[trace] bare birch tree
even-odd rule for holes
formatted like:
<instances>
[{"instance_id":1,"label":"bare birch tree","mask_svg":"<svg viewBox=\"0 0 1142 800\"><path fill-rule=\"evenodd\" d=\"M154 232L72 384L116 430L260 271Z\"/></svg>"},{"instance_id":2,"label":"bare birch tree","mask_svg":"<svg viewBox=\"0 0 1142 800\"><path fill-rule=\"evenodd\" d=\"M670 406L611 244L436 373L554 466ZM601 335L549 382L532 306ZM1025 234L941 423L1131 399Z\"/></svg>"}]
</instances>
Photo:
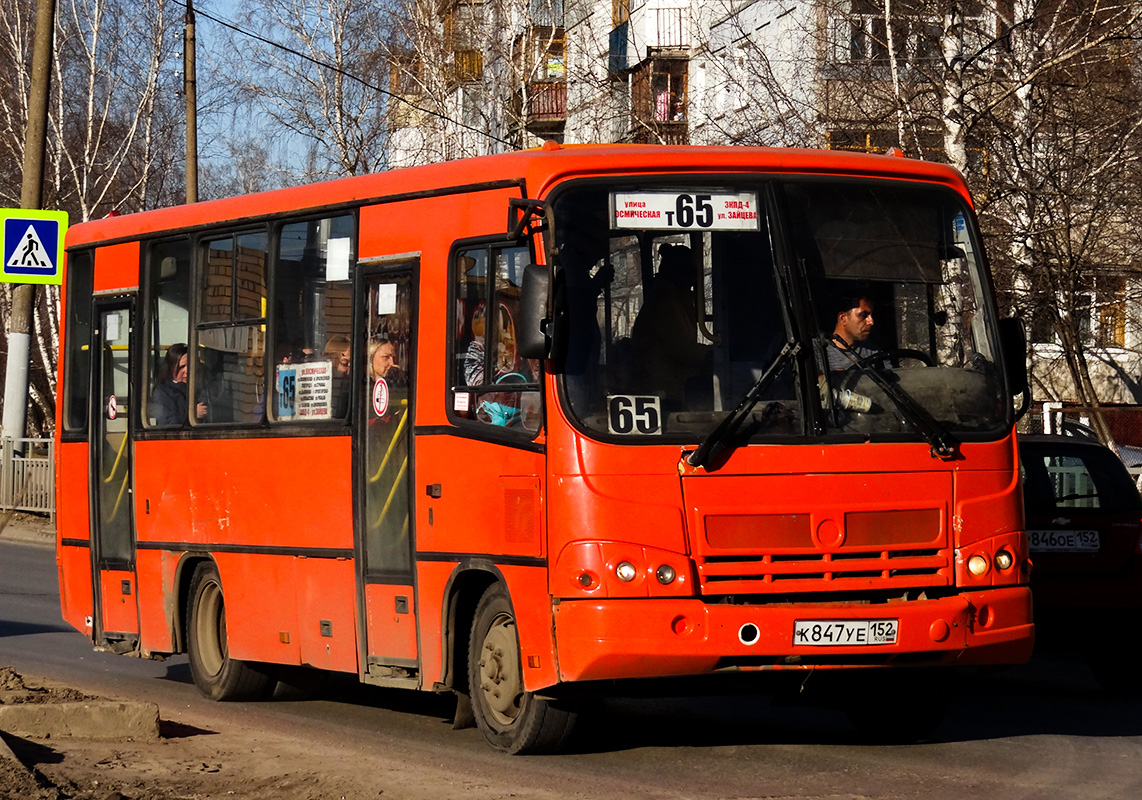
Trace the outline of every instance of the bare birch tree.
<instances>
[{"instance_id":1,"label":"bare birch tree","mask_svg":"<svg viewBox=\"0 0 1142 800\"><path fill-rule=\"evenodd\" d=\"M264 145L276 145L291 153L294 166L293 182L299 182L366 173L384 168L386 162L387 128L385 121L386 98L383 85L386 67L382 45L390 17L385 4L366 0L246 0L240 15L242 32L253 32L255 38L231 31L230 59L224 64L225 75L235 88L235 97L250 106L253 130L246 130Z\"/></svg>"},{"instance_id":2,"label":"bare birch tree","mask_svg":"<svg viewBox=\"0 0 1142 800\"><path fill-rule=\"evenodd\" d=\"M45 205L67 211L73 223L115 211L134 211L178 201L182 159L177 143L182 133L181 121L172 110L176 98L174 57L178 47L176 23L181 21L180 9L163 0L141 6L118 0L62 0L57 9L53 85L49 113ZM0 170L0 194L6 205L18 205L20 185L18 175L23 160L35 3L30 0L0 0L0 151L4 165L14 165L16 179L6 170ZM59 325L58 292L54 286L38 290L31 354L29 419L31 429L50 433L53 425ZM6 332L11 300L9 287L0 288L0 324Z\"/></svg>"}]
</instances>

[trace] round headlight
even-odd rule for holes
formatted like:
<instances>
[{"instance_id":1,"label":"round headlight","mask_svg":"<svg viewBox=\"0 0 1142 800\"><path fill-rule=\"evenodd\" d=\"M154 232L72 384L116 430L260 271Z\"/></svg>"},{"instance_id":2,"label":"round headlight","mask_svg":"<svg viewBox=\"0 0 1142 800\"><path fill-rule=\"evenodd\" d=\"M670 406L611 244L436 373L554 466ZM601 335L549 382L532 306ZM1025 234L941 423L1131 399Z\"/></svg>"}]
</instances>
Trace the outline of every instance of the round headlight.
<instances>
[{"instance_id":1,"label":"round headlight","mask_svg":"<svg viewBox=\"0 0 1142 800\"><path fill-rule=\"evenodd\" d=\"M667 564L663 564L657 569L656 574L657 580L663 585L668 585L674 581L677 576L673 567Z\"/></svg>"},{"instance_id":2,"label":"round headlight","mask_svg":"<svg viewBox=\"0 0 1142 800\"><path fill-rule=\"evenodd\" d=\"M620 581L627 582L633 581L637 574L634 566L628 561L623 561L618 564L616 568L616 575Z\"/></svg>"},{"instance_id":3,"label":"round headlight","mask_svg":"<svg viewBox=\"0 0 1142 800\"><path fill-rule=\"evenodd\" d=\"M967 563L967 567L970 573L976 576L981 576L987 572L988 568L987 560L981 555L976 554L970 557Z\"/></svg>"},{"instance_id":4,"label":"round headlight","mask_svg":"<svg viewBox=\"0 0 1142 800\"><path fill-rule=\"evenodd\" d=\"M995 563L998 569L1003 570L1009 569L1014 563L1014 557L1010 552L1004 549L1000 549L995 555Z\"/></svg>"}]
</instances>

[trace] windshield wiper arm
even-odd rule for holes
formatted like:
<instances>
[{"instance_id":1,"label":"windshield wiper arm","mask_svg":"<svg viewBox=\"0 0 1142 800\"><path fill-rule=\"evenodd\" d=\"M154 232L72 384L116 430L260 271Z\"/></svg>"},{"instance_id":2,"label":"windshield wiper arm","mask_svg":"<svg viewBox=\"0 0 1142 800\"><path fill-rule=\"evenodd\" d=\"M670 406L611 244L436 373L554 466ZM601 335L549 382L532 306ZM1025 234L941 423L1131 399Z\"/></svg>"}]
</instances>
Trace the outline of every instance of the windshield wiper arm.
<instances>
[{"instance_id":1,"label":"windshield wiper arm","mask_svg":"<svg viewBox=\"0 0 1142 800\"><path fill-rule=\"evenodd\" d=\"M909 424L931 445L932 455L943 460L955 458L958 453L959 442L931 413L895 382L891 381L868 360L859 355L842 337L834 334L830 337L822 336L827 345L835 346L859 367L884 393L896 406Z\"/></svg>"},{"instance_id":2,"label":"windshield wiper arm","mask_svg":"<svg viewBox=\"0 0 1142 800\"><path fill-rule=\"evenodd\" d=\"M769 387L788 362L801 348L800 343L787 342L770 365L755 382L734 410L721 421L702 442L697 449L687 455L686 462L692 466L705 468L715 460L725 448L729 438L733 436L758 402L762 393Z\"/></svg>"}]
</instances>

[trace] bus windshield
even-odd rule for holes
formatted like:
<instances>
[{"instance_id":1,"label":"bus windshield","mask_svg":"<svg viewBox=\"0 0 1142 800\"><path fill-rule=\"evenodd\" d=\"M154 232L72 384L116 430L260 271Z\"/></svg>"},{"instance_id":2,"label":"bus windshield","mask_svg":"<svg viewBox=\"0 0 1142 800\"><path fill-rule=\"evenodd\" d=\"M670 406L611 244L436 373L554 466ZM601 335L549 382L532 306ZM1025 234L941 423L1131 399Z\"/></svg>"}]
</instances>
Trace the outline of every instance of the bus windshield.
<instances>
[{"instance_id":1,"label":"bus windshield","mask_svg":"<svg viewBox=\"0 0 1142 800\"><path fill-rule=\"evenodd\" d=\"M591 183L567 187L552 200L551 243L567 322L566 349L558 359L565 402L578 425L592 436L687 442L703 439L736 408L743 418L734 422L736 439L752 440L843 434L882 440L929 440L938 451L963 438L992 437L1009 426L1010 410L1003 383L994 311L990 305L972 216L956 192L936 186L905 182L808 178L728 183L723 179L686 185L656 182Z\"/></svg>"}]
</instances>

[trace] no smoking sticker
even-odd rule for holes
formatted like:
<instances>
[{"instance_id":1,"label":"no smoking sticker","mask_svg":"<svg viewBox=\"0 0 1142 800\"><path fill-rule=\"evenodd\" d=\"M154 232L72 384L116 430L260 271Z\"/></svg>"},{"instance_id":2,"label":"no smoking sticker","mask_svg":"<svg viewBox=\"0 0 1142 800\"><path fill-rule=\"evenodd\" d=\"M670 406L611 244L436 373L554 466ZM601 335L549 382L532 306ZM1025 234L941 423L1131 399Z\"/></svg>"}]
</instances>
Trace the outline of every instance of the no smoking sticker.
<instances>
[{"instance_id":1,"label":"no smoking sticker","mask_svg":"<svg viewBox=\"0 0 1142 800\"><path fill-rule=\"evenodd\" d=\"M374 412L378 417L383 417L387 412L389 404L389 389L386 382L383 378L379 378L374 385L372 393L372 404Z\"/></svg>"}]
</instances>

